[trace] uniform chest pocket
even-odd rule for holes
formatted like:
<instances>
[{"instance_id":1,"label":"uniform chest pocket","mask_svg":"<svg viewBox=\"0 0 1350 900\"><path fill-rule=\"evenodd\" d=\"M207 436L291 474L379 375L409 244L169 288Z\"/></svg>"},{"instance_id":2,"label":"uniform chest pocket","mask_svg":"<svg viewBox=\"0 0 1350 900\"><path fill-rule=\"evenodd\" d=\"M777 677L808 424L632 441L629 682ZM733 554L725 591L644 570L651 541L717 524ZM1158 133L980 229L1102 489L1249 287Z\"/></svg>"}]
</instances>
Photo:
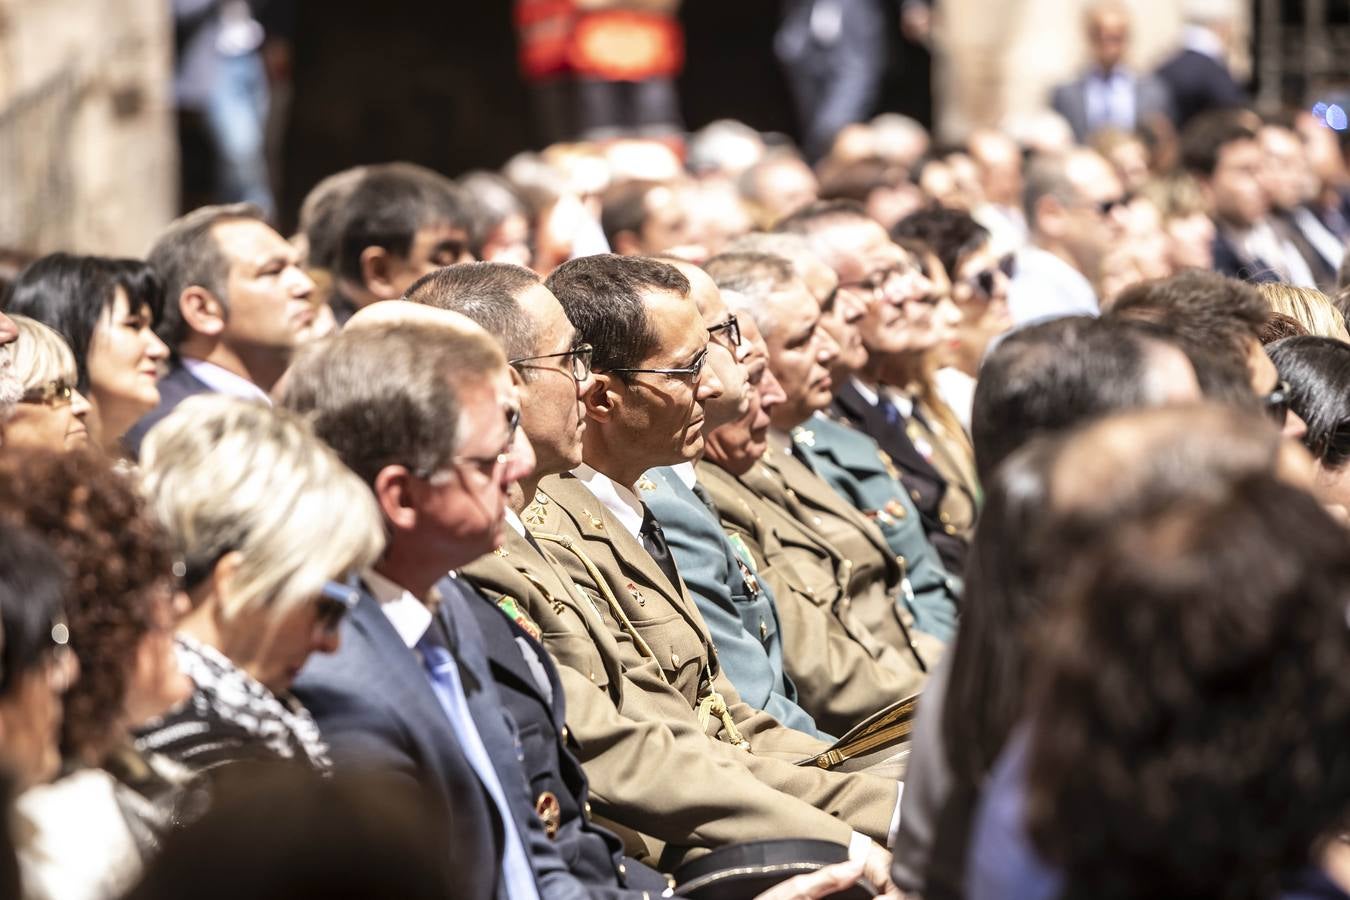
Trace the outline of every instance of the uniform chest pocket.
<instances>
[{"instance_id":1,"label":"uniform chest pocket","mask_svg":"<svg viewBox=\"0 0 1350 900\"><path fill-rule=\"evenodd\" d=\"M561 633L544 631L542 635L542 643L558 665L566 666L582 673L601 690L607 690L609 686L609 676L603 659L594 642L587 636L567 632Z\"/></svg>"},{"instance_id":2,"label":"uniform chest pocket","mask_svg":"<svg viewBox=\"0 0 1350 900\"><path fill-rule=\"evenodd\" d=\"M677 613L632 623L635 630L645 644L643 651L649 650L671 684L689 697L697 696L705 663L705 647L683 616Z\"/></svg>"}]
</instances>

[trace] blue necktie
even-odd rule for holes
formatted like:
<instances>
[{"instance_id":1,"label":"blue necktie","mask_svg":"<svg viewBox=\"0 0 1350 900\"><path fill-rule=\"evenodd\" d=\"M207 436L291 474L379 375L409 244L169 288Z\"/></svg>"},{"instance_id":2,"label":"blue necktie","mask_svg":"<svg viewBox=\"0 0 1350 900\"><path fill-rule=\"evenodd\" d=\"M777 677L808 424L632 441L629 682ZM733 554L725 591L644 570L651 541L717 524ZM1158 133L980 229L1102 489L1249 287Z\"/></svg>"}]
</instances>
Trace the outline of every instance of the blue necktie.
<instances>
[{"instance_id":1,"label":"blue necktie","mask_svg":"<svg viewBox=\"0 0 1350 900\"><path fill-rule=\"evenodd\" d=\"M434 643L430 627L416 647L422 658L432 686L452 728L458 737L465 755L495 805L502 821L504 837L503 880L508 900L540 900L532 868L495 769L470 712L456 661L447 649Z\"/></svg>"}]
</instances>

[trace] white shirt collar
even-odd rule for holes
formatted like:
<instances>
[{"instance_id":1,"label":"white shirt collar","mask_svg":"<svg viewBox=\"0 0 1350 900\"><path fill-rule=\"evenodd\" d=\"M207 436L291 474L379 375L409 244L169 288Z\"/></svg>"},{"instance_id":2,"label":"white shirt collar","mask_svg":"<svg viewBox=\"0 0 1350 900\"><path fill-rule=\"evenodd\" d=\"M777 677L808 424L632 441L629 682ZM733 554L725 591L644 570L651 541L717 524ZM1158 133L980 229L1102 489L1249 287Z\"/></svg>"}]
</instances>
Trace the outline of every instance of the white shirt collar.
<instances>
[{"instance_id":1,"label":"white shirt collar","mask_svg":"<svg viewBox=\"0 0 1350 900\"><path fill-rule=\"evenodd\" d=\"M406 589L374 570L370 569L363 573L362 579L401 638L409 648L415 647L431 625L433 617L429 606ZM438 600L433 587L431 601Z\"/></svg>"},{"instance_id":2,"label":"white shirt collar","mask_svg":"<svg viewBox=\"0 0 1350 900\"><path fill-rule=\"evenodd\" d=\"M645 514L645 508L639 497L629 488L619 484L603 474L583 464L572 472L618 520L634 538L638 538Z\"/></svg>"},{"instance_id":3,"label":"white shirt collar","mask_svg":"<svg viewBox=\"0 0 1350 900\"><path fill-rule=\"evenodd\" d=\"M266 392L250 381L213 363L202 360L183 357L179 360L191 375L218 393L249 400L259 400L271 406L271 401Z\"/></svg>"},{"instance_id":4,"label":"white shirt collar","mask_svg":"<svg viewBox=\"0 0 1350 900\"><path fill-rule=\"evenodd\" d=\"M904 393L893 388L886 388L884 391L885 397L900 413L903 418L910 418L913 414L915 405L913 399Z\"/></svg>"},{"instance_id":5,"label":"white shirt collar","mask_svg":"<svg viewBox=\"0 0 1350 900\"><path fill-rule=\"evenodd\" d=\"M1183 27L1181 38L1181 42L1184 48L1226 63L1224 46L1220 37L1211 30L1203 26L1195 24L1188 24Z\"/></svg>"},{"instance_id":6,"label":"white shirt collar","mask_svg":"<svg viewBox=\"0 0 1350 900\"><path fill-rule=\"evenodd\" d=\"M869 405L875 406L878 401L878 394L874 388L853 376L851 383L854 388Z\"/></svg>"},{"instance_id":7,"label":"white shirt collar","mask_svg":"<svg viewBox=\"0 0 1350 900\"><path fill-rule=\"evenodd\" d=\"M512 529L522 537L526 536L526 529L518 515L514 510L508 508L505 512L505 521Z\"/></svg>"},{"instance_id":8,"label":"white shirt collar","mask_svg":"<svg viewBox=\"0 0 1350 900\"><path fill-rule=\"evenodd\" d=\"M791 436L787 433L772 427L768 431L766 437L769 448L779 453L786 455L791 455L793 443Z\"/></svg>"},{"instance_id":9,"label":"white shirt collar","mask_svg":"<svg viewBox=\"0 0 1350 900\"><path fill-rule=\"evenodd\" d=\"M696 471L693 462L686 461L670 467L669 468L684 485L692 490L697 481Z\"/></svg>"}]
</instances>

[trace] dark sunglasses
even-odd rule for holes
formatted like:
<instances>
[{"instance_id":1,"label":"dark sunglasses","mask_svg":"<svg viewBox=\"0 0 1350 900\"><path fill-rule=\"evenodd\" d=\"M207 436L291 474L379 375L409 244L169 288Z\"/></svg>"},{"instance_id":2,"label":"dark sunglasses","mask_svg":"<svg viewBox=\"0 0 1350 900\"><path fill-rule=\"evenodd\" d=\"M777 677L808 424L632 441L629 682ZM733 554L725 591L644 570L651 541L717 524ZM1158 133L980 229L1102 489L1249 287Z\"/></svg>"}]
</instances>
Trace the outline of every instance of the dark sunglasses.
<instances>
[{"instance_id":1,"label":"dark sunglasses","mask_svg":"<svg viewBox=\"0 0 1350 900\"><path fill-rule=\"evenodd\" d=\"M27 404L44 405L56 408L71 405L73 394L73 387L63 380L58 379L44 384L39 387L25 391L21 398L20 402Z\"/></svg>"},{"instance_id":2,"label":"dark sunglasses","mask_svg":"<svg viewBox=\"0 0 1350 900\"><path fill-rule=\"evenodd\" d=\"M592 365L593 349L591 345L582 343L570 350L559 353L512 359L508 361L510 365L518 369L542 367L526 365L533 362L552 359L570 359L570 375L579 383L589 378Z\"/></svg>"},{"instance_id":3,"label":"dark sunglasses","mask_svg":"<svg viewBox=\"0 0 1350 900\"><path fill-rule=\"evenodd\" d=\"M725 335L728 348L734 353L741 343L741 334L737 317L733 315L723 322L707 329L709 335L716 341Z\"/></svg>"},{"instance_id":4,"label":"dark sunglasses","mask_svg":"<svg viewBox=\"0 0 1350 900\"><path fill-rule=\"evenodd\" d=\"M1116 209L1126 207L1132 202L1133 198L1130 194L1126 194L1121 197L1099 202L1093 205L1097 212L1104 217L1111 215Z\"/></svg>"},{"instance_id":5,"label":"dark sunglasses","mask_svg":"<svg viewBox=\"0 0 1350 900\"><path fill-rule=\"evenodd\" d=\"M343 582L327 581L322 588L317 603L317 625L328 633L334 633L339 629L343 620L357 605L360 595L355 576L351 576Z\"/></svg>"},{"instance_id":6,"label":"dark sunglasses","mask_svg":"<svg viewBox=\"0 0 1350 900\"><path fill-rule=\"evenodd\" d=\"M999 260L996 266L984 269L966 279L973 289L979 292L986 298L992 297L996 284L996 275L1000 272L1010 281L1016 274L1016 260L1014 254L1008 254Z\"/></svg>"},{"instance_id":7,"label":"dark sunglasses","mask_svg":"<svg viewBox=\"0 0 1350 900\"><path fill-rule=\"evenodd\" d=\"M1262 399L1263 406L1267 415L1281 428L1285 425L1290 408L1290 388L1287 382L1281 380L1271 392L1265 395Z\"/></svg>"}]
</instances>

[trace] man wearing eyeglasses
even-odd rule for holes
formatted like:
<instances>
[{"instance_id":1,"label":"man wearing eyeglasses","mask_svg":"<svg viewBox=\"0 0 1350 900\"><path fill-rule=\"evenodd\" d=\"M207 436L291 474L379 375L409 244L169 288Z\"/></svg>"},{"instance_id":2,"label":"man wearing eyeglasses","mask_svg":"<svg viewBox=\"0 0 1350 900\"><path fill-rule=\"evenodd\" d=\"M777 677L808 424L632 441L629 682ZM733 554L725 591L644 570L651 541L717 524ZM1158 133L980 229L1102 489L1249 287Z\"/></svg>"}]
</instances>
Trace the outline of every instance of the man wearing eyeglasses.
<instances>
[{"instance_id":1,"label":"man wearing eyeglasses","mask_svg":"<svg viewBox=\"0 0 1350 900\"><path fill-rule=\"evenodd\" d=\"M653 853L660 847L650 829L661 826L666 805L690 834L665 862L677 861L690 843L707 843L701 832L715 823L699 806L731 804L735 838L812 836L848 845L856 855L875 861L888 855L872 842L886 842L896 811L896 784L868 775L843 775L791 764L822 752L828 745L747 706L724 673L702 615L688 595L662 529L643 502L639 483L647 469L693 460L702 451L706 407L725 387L706 362L710 337L690 294L689 280L672 266L646 258L598 256L573 260L556 269L547 281L583 339L595 346L593 383L585 391L584 465L571 474L546 478L523 518L535 539L549 547L609 633L622 677L615 711L641 729L664 726L652 735L706 735L702 761L688 772L665 767L667 739L660 738L649 766L640 758L616 758L601 746L581 747L592 781L604 780L618 790L641 791L636 782L656 776L671 798L633 821L633 840Z\"/></svg>"},{"instance_id":2,"label":"man wearing eyeglasses","mask_svg":"<svg viewBox=\"0 0 1350 900\"><path fill-rule=\"evenodd\" d=\"M1025 204L1031 236L1030 244L1017 254L1016 273L1009 288L1009 307L1015 327L1049 318L1070 315L1095 315L1099 312L1098 294L1105 257L1123 237L1126 195L1112 166L1095 151L1079 147L1060 157L1040 157L1028 167L1025 184Z\"/></svg>"}]
</instances>

